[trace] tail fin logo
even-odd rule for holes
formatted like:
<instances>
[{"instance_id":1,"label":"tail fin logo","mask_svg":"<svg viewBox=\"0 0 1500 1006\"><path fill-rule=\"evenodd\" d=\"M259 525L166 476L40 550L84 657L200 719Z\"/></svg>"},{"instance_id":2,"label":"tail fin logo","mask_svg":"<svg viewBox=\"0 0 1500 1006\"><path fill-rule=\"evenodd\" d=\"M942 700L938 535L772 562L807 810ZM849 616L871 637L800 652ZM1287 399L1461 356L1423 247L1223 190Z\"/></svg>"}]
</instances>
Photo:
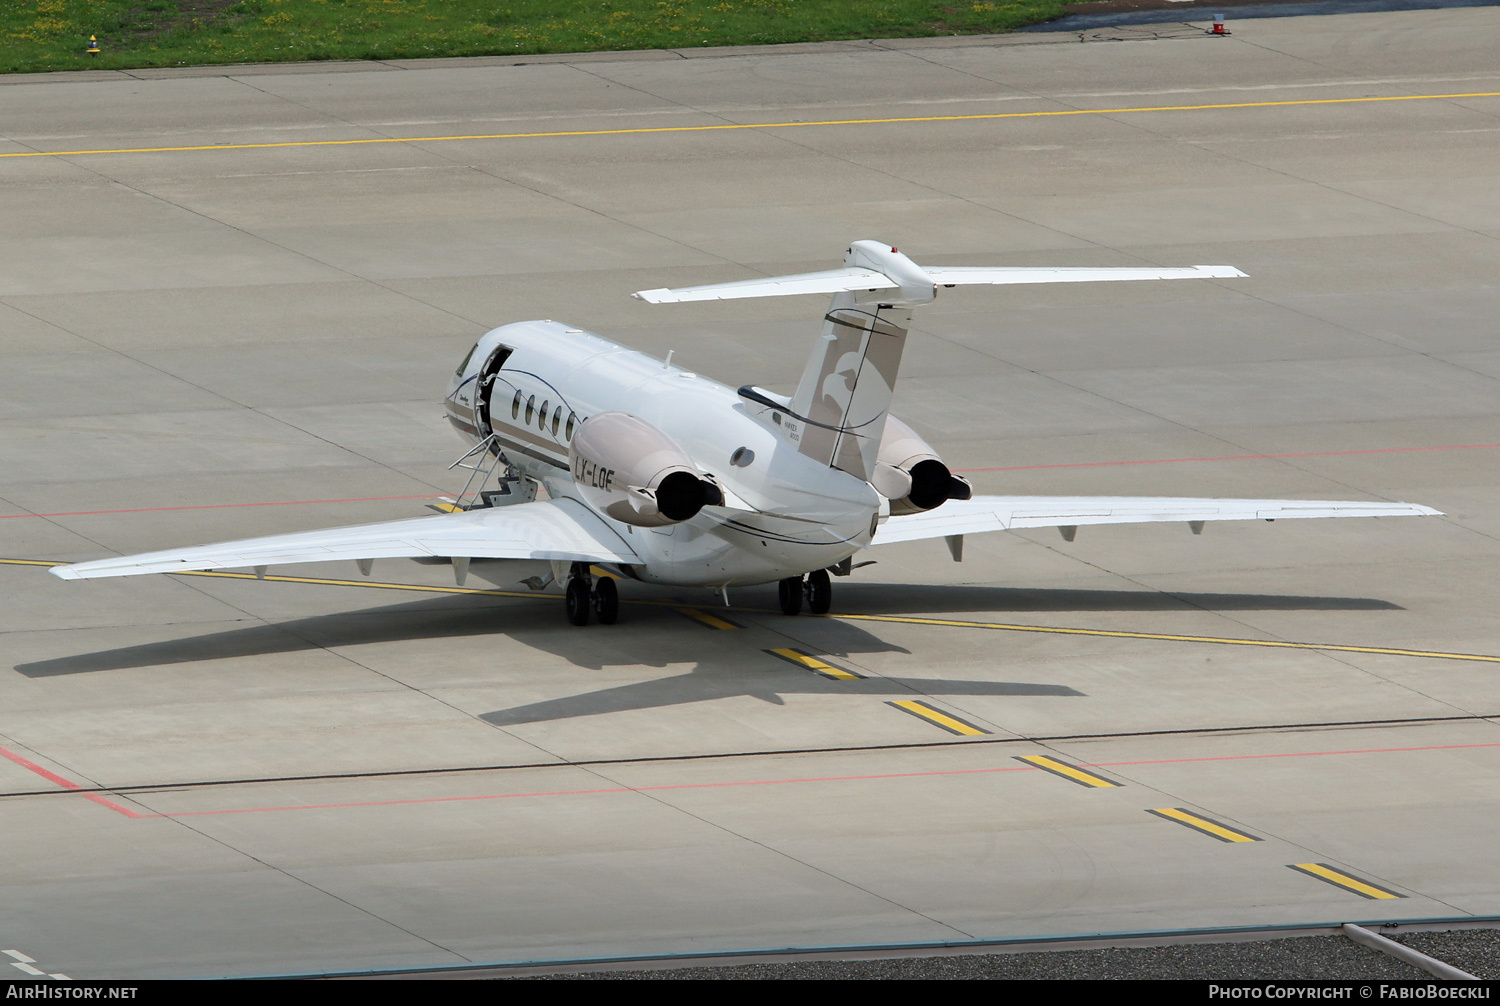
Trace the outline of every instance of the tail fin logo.
<instances>
[{"instance_id":1,"label":"tail fin logo","mask_svg":"<svg viewBox=\"0 0 1500 1006\"><path fill-rule=\"evenodd\" d=\"M833 371L824 378L821 388L821 397L831 403L828 407L841 417L846 415L854 393L854 383L864 355L859 352L846 352L838 360Z\"/></svg>"}]
</instances>

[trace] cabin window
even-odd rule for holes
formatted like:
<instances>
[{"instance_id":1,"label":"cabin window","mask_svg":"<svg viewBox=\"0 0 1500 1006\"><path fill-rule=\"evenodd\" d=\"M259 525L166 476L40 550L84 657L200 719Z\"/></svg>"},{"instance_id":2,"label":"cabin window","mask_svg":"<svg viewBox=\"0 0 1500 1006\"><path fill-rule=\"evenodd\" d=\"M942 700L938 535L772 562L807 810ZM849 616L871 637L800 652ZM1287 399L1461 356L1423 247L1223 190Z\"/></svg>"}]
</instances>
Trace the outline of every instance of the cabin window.
<instances>
[{"instance_id":1,"label":"cabin window","mask_svg":"<svg viewBox=\"0 0 1500 1006\"><path fill-rule=\"evenodd\" d=\"M522 397L522 391L517 388L512 404L512 418L516 419L519 415Z\"/></svg>"},{"instance_id":2,"label":"cabin window","mask_svg":"<svg viewBox=\"0 0 1500 1006\"><path fill-rule=\"evenodd\" d=\"M533 421L535 412L535 395L528 397L525 412L525 423L528 425Z\"/></svg>"},{"instance_id":3,"label":"cabin window","mask_svg":"<svg viewBox=\"0 0 1500 1006\"><path fill-rule=\"evenodd\" d=\"M558 435L562 414L562 406L558 406L552 418L551 428L551 432L554 438Z\"/></svg>"},{"instance_id":4,"label":"cabin window","mask_svg":"<svg viewBox=\"0 0 1500 1006\"><path fill-rule=\"evenodd\" d=\"M571 441L574 431L576 423L576 413L570 412L567 421L564 436L566 440Z\"/></svg>"},{"instance_id":5,"label":"cabin window","mask_svg":"<svg viewBox=\"0 0 1500 1006\"><path fill-rule=\"evenodd\" d=\"M550 404L548 401L544 401L540 407L538 420L539 428L545 432Z\"/></svg>"}]
</instances>

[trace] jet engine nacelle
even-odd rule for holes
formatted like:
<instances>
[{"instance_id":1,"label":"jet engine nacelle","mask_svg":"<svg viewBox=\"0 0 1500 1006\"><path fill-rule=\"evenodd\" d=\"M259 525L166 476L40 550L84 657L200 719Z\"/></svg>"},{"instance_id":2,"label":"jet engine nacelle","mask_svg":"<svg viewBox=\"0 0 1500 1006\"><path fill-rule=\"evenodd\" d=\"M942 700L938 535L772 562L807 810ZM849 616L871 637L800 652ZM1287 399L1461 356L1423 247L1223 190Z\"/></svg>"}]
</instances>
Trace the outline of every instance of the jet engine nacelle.
<instances>
[{"instance_id":1,"label":"jet engine nacelle","mask_svg":"<svg viewBox=\"0 0 1500 1006\"><path fill-rule=\"evenodd\" d=\"M722 504L724 495L715 483L705 478L679 446L665 433L634 415L617 411L598 414L581 423L568 448L573 478L585 499L610 518L635 526L656 527L679 523L696 515L703 506Z\"/></svg>"},{"instance_id":2,"label":"jet engine nacelle","mask_svg":"<svg viewBox=\"0 0 1500 1006\"><path fill-rule=\"evenodd\" d=\"M929 445L905 423L888 414L871 482L878 491L890 500L891 515L911 514L933 509L950 499L966 500L972 496L972 489L966 479L953 475Z\"/></svg>"}]
</instances>

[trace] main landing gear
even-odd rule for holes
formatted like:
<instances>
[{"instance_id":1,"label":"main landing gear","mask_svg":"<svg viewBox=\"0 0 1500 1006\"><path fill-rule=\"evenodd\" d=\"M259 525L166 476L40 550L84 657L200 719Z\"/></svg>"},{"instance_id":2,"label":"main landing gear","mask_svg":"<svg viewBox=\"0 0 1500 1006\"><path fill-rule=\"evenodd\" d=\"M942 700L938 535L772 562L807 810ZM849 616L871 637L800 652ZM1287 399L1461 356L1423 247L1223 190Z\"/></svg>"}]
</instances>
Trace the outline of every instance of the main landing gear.
<instances>
[{"instance_id":1,"label":"main landing gear","mask_svg":"<svg viewBox=\"0 0 1500 1006\"><path fill-rule=\"evenodd\" d=\"M811 572L805 576L791 577L779 581L779 598L781 610L787 615L796 615L800 613L805 599L810 613L820 615L828 612L831 605L831 580L828 571L820 569Z\"/></svg>"},{"instance_id":2,"label":"main landing gear","mask_svg":"<svg viewBox=\"0 0 1500 1006\"><path fill-rule=\"evenodd\" d=\"M568 621L577 627L588 624L591 614L602 624L613 624L617 621L619 608L618 593L614 579L610 577L600 577L596 581L591 578L588 565L584 563L574 563L565 588L565 605Z\"/></svg>"}]
</instances>

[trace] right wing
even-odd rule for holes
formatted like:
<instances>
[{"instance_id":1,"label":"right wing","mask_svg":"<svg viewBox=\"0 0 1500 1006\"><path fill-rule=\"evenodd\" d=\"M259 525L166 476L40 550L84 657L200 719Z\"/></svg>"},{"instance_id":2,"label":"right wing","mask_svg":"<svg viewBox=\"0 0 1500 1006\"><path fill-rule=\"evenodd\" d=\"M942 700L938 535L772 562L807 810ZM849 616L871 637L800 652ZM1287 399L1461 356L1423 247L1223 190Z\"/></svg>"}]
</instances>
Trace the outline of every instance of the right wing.
<instances>
[{"instance_id":1,"label":"right wing","mask_svg":"<svg viewBox=\"0 0 1500 1006\"><path fill-rule=\"evenodd\" d=\"M1218 278L1246 278L1246 274L1232 266L1199 265L1190 267L973 267L925 267L923 271L937 284L943 286L972 285L995 285Z\"/></svg>"},{"instance_id":2,"label":"right wing","mask_svg":"<svg viewBox=\"0 0 1500 1006\"><path fill-rule=\"evenodd\" d=\"M968 500L950 500L939 507L922 513L891 517L878 528L871 545L1013 529L1150 522L1199 522L1233 520L1440 515L1439 511L1423 505L1372 501L1271 500L1261 499L1121 497L1030 497L976 496Z\"/></svg>"},{"instance_id":3,"label":"right wing","mask_svg":"<svg viewBox=\"0 0 1500 1006\"><path fill-rule=\"evenodd\" d=\"M64 579L74 579L335 560L360 560L393 557L458 557L632 563L641 561L628 544L591 510L573 499L556 499L370 524L262 537L51 567L50 572Z\"/></svg>"}]
</instances>

